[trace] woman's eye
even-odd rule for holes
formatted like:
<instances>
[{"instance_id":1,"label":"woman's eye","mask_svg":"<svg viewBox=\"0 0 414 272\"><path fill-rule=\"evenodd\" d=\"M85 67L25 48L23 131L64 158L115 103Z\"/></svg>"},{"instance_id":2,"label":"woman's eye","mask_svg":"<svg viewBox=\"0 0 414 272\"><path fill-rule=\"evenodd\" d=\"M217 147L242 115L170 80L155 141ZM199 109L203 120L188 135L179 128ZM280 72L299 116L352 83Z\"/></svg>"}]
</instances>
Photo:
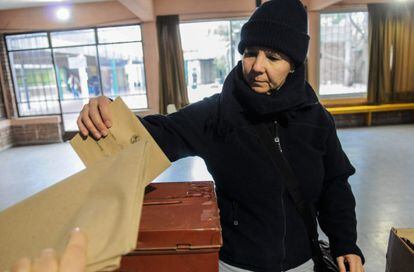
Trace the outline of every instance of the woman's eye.
<instances>
[{"instance_id":1,"label":"woman's eye","mask_svg":"<svg viewBox=\"0 0 414 272\"><path fill-rule=\"evenodd\" d=\"M250 52L248 51L243 54L247 57L255 57L257 54L254 52Z\"/></svg>"},{"instance_id":2,"label":"woman's eye","mask_svg":"<svg viewBox=\"0 0 414 272\"><path fill-rule=\"evenodd\" d=\"M267 56L268 59L272 61L276 61L281 60L281 58L277 56Z\"/></svg>"}]
</instances>

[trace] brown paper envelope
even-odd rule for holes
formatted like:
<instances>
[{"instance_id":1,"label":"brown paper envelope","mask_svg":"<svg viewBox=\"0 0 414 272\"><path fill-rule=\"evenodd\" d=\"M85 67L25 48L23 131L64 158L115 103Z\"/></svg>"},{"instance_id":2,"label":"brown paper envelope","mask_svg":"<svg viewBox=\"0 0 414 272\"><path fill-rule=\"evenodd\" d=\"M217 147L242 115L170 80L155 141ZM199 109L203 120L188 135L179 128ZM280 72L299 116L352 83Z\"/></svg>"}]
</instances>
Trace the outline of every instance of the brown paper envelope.
<instances>
[{"instance_id":1,"label":"brown paper envelope","mask_svg":"<svg viewBox=\"0 0 414 272\"><path fill-rule=\"evenodd\" d=\"M150 144L143 139L121 151L116 156L106 157L93 164L89 164L86 169L11 207L0 213L0 271L9 269L16 260L23 256L34 257L38 255L43 248L54 247L60 255L67 242L68 235L73 228L79 226L86 234L89 241L88 248L87 271L101 271L113 269L119 266L120 256L132 250L136 247L144 190L149 177L160 173L152 172L148 176L147 169L162 171L158 166L154 167L151 163L150 157L152 153L148 151Z\"/></svg>"},{"instance_id":2,"label":"brown paper envelope","mask_svg":"<svg viewBox=\"0 0 414 272\"><path fill-rule=\"evenodd\" d=\"M110 113L112 117L112 126L109 130L109 134L104 138L102 138L97 141L90 136L83 138L78 134L70 141L72 146L86 166L87 166L105 157L114 155L124 148L130 145L139 139L145 140L149 142L149 160L148 169L146 169L146 179L148 184L160 174L164 170L171 165L171 163L152 137L139 120L128 108L119 96L115 101L110 104Z\"/></svg>"}]
</instances>

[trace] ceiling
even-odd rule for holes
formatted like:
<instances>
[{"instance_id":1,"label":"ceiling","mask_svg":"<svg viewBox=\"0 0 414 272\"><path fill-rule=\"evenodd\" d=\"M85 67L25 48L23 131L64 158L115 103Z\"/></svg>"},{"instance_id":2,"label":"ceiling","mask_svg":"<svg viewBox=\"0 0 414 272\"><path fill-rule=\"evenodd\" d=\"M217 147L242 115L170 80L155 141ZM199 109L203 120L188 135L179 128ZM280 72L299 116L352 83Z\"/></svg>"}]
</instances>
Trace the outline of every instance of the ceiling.
<instances>
[{"instance_id":1,"label":"ceiling","mask_svg":"<svg viewBox=\"0 0 414 272\"><path fill-rule=\"evenodd\" d=\"M0 10L23 8L42 6L54 4L70 4L83 3L96 2L111 1L109 0L0 0Z\"/></svg>"},{"instance_id":2,"label":"ceiling","mask_svg":"<svg viewBox=\"0 0 414 272\"><path fill-rule=\"evenodd\" d=\"M0 10L35 7L57 4L67 4L86 3L95 2L114 1L118 1L116 0L0 0ZM341 3L364 4L378 2L386 2L405 1L403 0L301 0L304 4L308 6L309 10L320 10L332 5ZM153 0L117 0L123 4L128 7L133 6L132 10L136 9L137 7L140 8L142 3L147 6L148 2L152 2ZM408 2L413 2L414 0L404 0ZM195 1L206 1L204 0L192 0Z\"/></svg>"}]
</instances>

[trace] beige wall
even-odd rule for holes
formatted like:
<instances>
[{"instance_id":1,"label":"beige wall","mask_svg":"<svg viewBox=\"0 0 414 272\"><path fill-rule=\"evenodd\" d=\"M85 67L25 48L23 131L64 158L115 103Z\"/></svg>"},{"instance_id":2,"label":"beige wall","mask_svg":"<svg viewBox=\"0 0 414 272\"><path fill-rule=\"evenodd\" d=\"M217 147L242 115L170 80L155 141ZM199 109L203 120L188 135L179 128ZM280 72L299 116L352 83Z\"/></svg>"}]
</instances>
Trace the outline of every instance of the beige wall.
<instances>
[{"instance_id":1,"label":"beige wall","mask_svg":"<svg viewBox=\"0 0 414 272\"><path fill-rule=\"evenodd\" d=\"M104 25L123 24L137 22L139 22L138 18L123 5L116 1L104 2L72 5L72 18L67 22L60 22L55 18L54 13L56 10L56 6L39 7L8 10L0 11L0 31L7 32L25 32L43 30L53 30L60 29L79 28Z\"/></svg>"},{"instance_id":2,"label":"beige wall","mask_svg":"<svg viewBox=\"0 0 414 272\"><path fill-rule=\"evenodd\" d=\"M344 0L342 1L341 1L340 5L353 5L364 4L364 5L372 3L387 3L404 2L414 2L414 0Z\"/></svg>"},{"instance_id":3,"label":"beige wall","mask_svg":"<svg viewBox=\"0 0 414 272\"><path fill-rule=\"evenodd\" d=\"M252 0L209 0L205 1L185 0L175 0L172 5L172 0L154 0L154 5L155 15L161 15L176 14L180 15L180 19L188 20L195 19L217 18L232 17L249 16L255 8L255 2Z\"/></svg>"},{"instance_id":4,"label":"beige wall","mask_svg":"<svg viewBox=\"0 0 414 272\"><path fill-rule=\"evenodd\" d=\"M143 48L145 69L147 86L147 96L148 100L149 110L142 112L142 115L152 114L159 113L159 60L157 38L157 31L155 22L147 22L141 24L143 41Z\"/></svg>"},{"instance_id":5,"label":"beige wall","mask_svg":"<svg viewBox=\"0 0 414 272\"><path fill-rule=\"evenodd\" d=\"M218 18L241 17L249 17L255 8L255 0L209 0L205 1L199 0L174 0L173 5L171 0L154 0L155 15L179 14L181 20L188 20L205 19ZM306 7L310 0L300 0ZM262 2L266 2L269 0L262 0Z\"/></svg>"},{"instance_id":6,"label":"beige wall","mask_svg":"<svg viewBox=\"0 0 414 272\"><path fill-rule=\"evenodd\" d=\"M319 80L319 60L320 56L319 43L320 38L319 37L319 18L320 12L308 12L309 27L309 31L310 41L308 55L308 80L310 84L318 94Z\"/></svg>"}]
</instances>

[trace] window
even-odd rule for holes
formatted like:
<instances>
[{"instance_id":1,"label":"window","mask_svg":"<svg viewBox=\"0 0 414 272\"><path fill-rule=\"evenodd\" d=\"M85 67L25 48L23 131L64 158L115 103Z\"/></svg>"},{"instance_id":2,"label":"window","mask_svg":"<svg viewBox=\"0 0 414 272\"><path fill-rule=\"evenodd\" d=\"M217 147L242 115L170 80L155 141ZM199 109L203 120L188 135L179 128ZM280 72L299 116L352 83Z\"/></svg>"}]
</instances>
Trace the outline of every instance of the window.
<instances>
[{"instance_id":1,"label":"window","mask_svg":"<svg viewBox=\"0 0 414 272\"><path fill-rule=\"evenodd\" d=\"M6 40L19 112L19 116L62 114L65 130L77 130L76 119L84 104L88 102L89 98L101 95L105 95L112 98L121 96L131 109L148 108L147 99L140 25L129 25L131 26L108 27L63 31L7 35Z\"/></svg>"},{"instance_id":2,"label":"window","mask_svg":"<svg viewBox=\"0 0 414 272\"><path fill-rule=\"evenodd\" d=\"M30 49L47 48L50 46L49 45L46 32L42 33L26 34L16 35L6 36L6 38L7 46L8 50L19 50Z\"/></svg>"},{"instance_id":3,"label":"window","mask_svg":"<svg viewBox=\"0 0 414 272\"><path fill-rule=\"evenodd\" d=\"M99 43L98 47L100 62L100 68L102 80L102 87L104 95L111 97L122 96L126 104L131 108L137 109L140 108L147 108L146 86L143 56L143 52L141 40L141 31L139 26L129 26L125 27L110 27L98 29L98 35Z\"/></svg>"},{"instance_id":4,"label":"window","mask_svg":"<svg viewBox=\"0 0 414 272\"><path fill-rule=\"evenodd\" d=\"M320 35L321 39L320 46L321 50L320 69L320 79L319 94L323 97L366 97L367 93L368 67L368 12L348 12L346 13L333 13L321 14L320 23Z\"/></svg>"},{"instance_id":5,"label":"window","mask_svg":"<svg viewBox=\"0 0 414 272\"><path fill-rule=\"evenodd\" d=\"M242 26L247 20L227 20L225 21L212 21L206 22L184 23L180 24L180 29L184 58L186 80L189 99L191 103L198 101L221 91L224 80L227 75L240 59L240 55L236 49L240 39L240 31Z\"/></svg>"},{"instance_id":6,"label":"window","mask_svg":"<svg viewBox=\"0 0 414 272\"><path fill-rule=\"evenodd\" d=\"M60 111L56 80L55 80L51 50L48 46L48 42L47 33L36 33L29 34L6 36L6 43L9 50L9 58L12 74L19 115L23 116L34 115L58 114Z\"/></svg>"}]
</instances>

